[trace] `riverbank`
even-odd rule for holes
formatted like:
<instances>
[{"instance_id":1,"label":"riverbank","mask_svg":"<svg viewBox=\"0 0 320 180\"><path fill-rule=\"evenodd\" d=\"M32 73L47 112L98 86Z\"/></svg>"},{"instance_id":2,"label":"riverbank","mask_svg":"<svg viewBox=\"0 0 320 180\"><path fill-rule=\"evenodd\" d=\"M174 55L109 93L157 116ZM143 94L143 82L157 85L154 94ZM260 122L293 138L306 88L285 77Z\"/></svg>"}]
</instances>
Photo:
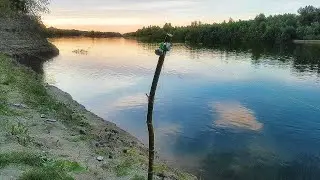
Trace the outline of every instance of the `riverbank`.
<instances>
[{"instance_id":1,"label":"riverbank","mask_svg":"<svg viewBox=\"0 0 320 180\"><path fill-rule=\"evenodd\" d=\"M15 15L17 16L4 17L0 17L0 52L9 56L13 56L18 59L35 58L39 58L43 60L57 55L59 54L59 50L53 45L47 41L43 32L42 28L37 19L31 16L23 15Z\"/></svg>"},{"instance_id":2,"label":"riverbank","mask_svg":"<svg viewBox=\"0 0 320 180\"><path fill-rule=\"evenodd\" d=\"M147 150L144 145L135 138L112 123L105 121L99 117L88 111L84 107L73 100L71 96L55 87L43 84L42 76L19 64L13 59L1 54L0 59L0 127L0 179L92 179L145 179L147 168ZM155 167L157 178L164 177L167 179L195 179L194 177L171 168L169 168L158 160Z\"/></svg>"},{"instance_id":3,"label":"riverbank","mask_svg":"<svg viewBox=\"0 0 320 180\"><path fill-rule=\"evenodd\" d=\"M296 44L320 44L320 40L294 40L293 42Z\"/></svg>"},{"instance_id":4,"label":"riverbank","mask_svg":"<svg viewBox=\"0 0 320 180\"><path fill-rule=\"evenodd\" d=\"M38 21L29 16L0 17L0 179L35 179L39 180L84 179L145 179L147 170L147 148L133 136L119 128L115 124L108 122L88 111L81 105L74 101L70 95L55 87L44 84L40 69L31 70L28 66L34 64L41 64L46 60L58 54L59 50L46 40ZM169 179L193 179L193 177L168 167L158 160L155 173L158 179L163 176Z\"/></svg>"}]
</instances>

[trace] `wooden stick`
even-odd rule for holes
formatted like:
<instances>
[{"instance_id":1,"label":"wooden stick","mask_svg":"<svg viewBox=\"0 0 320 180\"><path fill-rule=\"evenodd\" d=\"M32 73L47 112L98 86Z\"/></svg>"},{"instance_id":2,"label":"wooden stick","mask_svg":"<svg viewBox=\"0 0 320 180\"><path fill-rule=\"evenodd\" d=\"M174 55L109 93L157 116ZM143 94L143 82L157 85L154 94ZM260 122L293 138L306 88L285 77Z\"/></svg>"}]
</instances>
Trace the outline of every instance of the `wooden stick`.
<instances>
[{"instance_id":1,"label":"wooden stick","mask_svg":"<svg viewBox=\"0 0 320 180\"><path fill-rule=\"evenodd\" d=\"M149 159L148 176L148 180L153 180L153 168L155 151L154 135L154 131L152 121L153 123L153 116L154 100L158 82L161 72L165 57L165 52L163 56L162 54L159 58L158 62L153 79L151 88L150 93L148 97L148 107L147 118L147 122L149 137Z\"/></svg>"}]
</instances>

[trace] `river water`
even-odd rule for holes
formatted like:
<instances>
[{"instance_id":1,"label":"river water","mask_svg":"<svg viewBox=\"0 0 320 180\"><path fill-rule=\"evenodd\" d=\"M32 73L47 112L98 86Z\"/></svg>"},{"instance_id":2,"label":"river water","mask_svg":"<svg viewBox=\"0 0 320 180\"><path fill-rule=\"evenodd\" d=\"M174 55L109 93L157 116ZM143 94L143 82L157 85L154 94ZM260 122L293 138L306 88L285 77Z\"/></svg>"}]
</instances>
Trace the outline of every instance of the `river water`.
<instances>
[{"instance_id":1,"label":"river water","mask_svg":"<svg viewBox=\"0 0 320 180\"><path fill-rule=\"evenodd\" d=\"M300 45L289 48L271 48L236 49L222 48L216 49L194 48L181 44L175 44L173 50L167 55L157 91L155 104L154 119L156 135L156 147L161 157L165 159L174 166L190 171L202 179L232 180L269 179L320 179L320 100L320 47ZM134 40L116 39L62 38L50 40L60 49L60 55L44 64L43 70L46 81L71 94L74 99L96 114L126 130L147 144L147 130L145 122L147 106L147 97L158 57L153 53L157 45L140 43ZM74 53L75 49L84 49L88 53Z\"/></svg>"}]
</instances>

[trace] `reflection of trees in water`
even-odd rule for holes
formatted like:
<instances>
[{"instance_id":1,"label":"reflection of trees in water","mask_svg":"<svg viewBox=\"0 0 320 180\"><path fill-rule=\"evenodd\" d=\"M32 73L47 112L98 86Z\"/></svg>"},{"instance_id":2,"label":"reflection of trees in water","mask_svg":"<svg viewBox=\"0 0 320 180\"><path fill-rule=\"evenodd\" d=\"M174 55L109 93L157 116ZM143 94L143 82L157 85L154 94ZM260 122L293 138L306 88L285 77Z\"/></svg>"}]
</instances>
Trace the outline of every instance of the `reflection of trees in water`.
<instances>
[{"instance_id":1,"label":"reflection of trees in water","mask_svg":"<svg viewBox=\"0 0 320 180\"><path fill-rule=\"evenodd\" d=\"M320 73L320 46L312 45L297 45L297 46L294 52L294 67L300 72L310 71Z\"/></svg>"},{"instance_id":2,"label":"reflection of trees in water","mask_svg":"<svg viewBox=\"0 0 320 180\"><path fill-rule=\"evenodd\" d=\"M307 72L307 71L316 73L320 74L320 45L312 45L294 44L283 46L270 46L258 44L241 44L243 45L223 46L218 46L214 47L214 52L223 55L223 53L227 59L228 55L232 53L237 56L242 56L245 54L251 54L252 63L257 64L264 63L262 64L270 63L274 65L279 65L282 63L292 63L292 67L298 72ZM192 46L192 51L190 52L190 56L192 59L196 59L194 53L201 53L201 48L203 52L203 50L212 51L212 49L205 49L200 46ZM275 62L266 62L270 60Z\"/></svg>"},{"instance_id":3,"label":"reflection of trees in water","mask_svg":"<svg viewBox=\"0 0 320 180\"><path fill-rule=\"evenodd\" d=\"M266 59L284 63L291 62L294 69L298 72L304 72L308 71L311 72L320 73L320 46L316 45L290 44L292 45L280 46L271 46L251 45L236 47L225 47L219 48L228 51L239 51L250 52L252 61L253 64L266 63L264 60Z\"/></svg>"},{"instance_id":4,"label":"reflection of trees in water","mask_svg":"<svg viewBox=\"0 0 320 180\"><path fill-rule=\"evenodd\" d=\"M226 180L318 180L320 176L320 158L316 156L302 155L298 155L294 160L290 161L285 161L279 160L276 156L272 155L266 156L253 156L247 152L225 152L223 153L213 152L204 159L203 164L203 171L201 176L205 179Z\"/></svg>"}]
</instances>

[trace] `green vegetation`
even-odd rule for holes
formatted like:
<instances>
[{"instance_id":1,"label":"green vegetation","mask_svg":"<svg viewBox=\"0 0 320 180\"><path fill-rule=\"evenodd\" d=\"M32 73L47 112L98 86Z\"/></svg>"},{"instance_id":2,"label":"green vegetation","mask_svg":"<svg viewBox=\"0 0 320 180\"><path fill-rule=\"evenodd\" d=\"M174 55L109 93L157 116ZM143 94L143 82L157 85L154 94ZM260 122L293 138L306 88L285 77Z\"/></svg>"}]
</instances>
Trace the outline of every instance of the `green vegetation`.
<instances>
[{"instance_id":1,"label":"green vegetation","mask_svg":"<svg viewBox=\"0 0 320 180\"><path fill-rule=\"evenodd\" d=\"M48 11L47 6L49 4L49 0L1 0L0 6L0 10L9 12L13 12L21 14L38 15L40 14L38 13L46 12Z\"/></svg>"},{"instance_id":2,"label":"green vegetation","mask_svg":"<svg viewBox=\"0 0 320 180\"><path fill-rule=\"evenodd\" d=\"M79 37L79 36L83 37L102 38L118 37L122 37L123 36L119 33L115 32L109 32L91 31L83 31L72 29L59 29L51 27L46 29L46 33L47 37Z\"/></svg>"},{"instance_id":3,"label":"green vegetation","mask_svg":"<svg viewBox=\"0 0 320 180\"><path fill-rule=\"evenodd\" d=\"M130 179L132 180L145 180L145 177L141 175L136 175L132 178Z\"/></svg>"},{"instance_id":4,"label":"green vegetation","mask_svg":"<svg viewBox=\"0 0 320 180\"><path fill-rule=\"evenodd\" d=\"M147 161L146 157L139 154L136 150L132 149L128 149L126 153L122 155L123 157L121 158L122 160L114 169L116 173L116 175L120 177L128 175L133 168L134 170L133 166L142 165L147 163Z\"/></svg>"},{"instance_id":5,"label":"green vegetation","mask_svg":"<svg viewBox=\"0 0 320 180\"><path fill-rule=\"evenodd\" d=\"M30 136L28 131L29 131L27 127L23 124L20 122L17 123L19 124L15 124L11 126L10 130L10 134L16 138L19 144L24 145L22 146L27 146L28 144L32 142L32 138Z\"/></svg>"},{"instance_id":6,"label":"green vegetation","mask_svg":"<svg viewBox=\"0 0 320 180\"><path fill-rule=\"evenodd\" d=\"M70 180L74 179L67 173L74 172L79 172L85 169L78 164L79 163L63 160L59 160L49 159L45 156L40 154L35 154L27 152L13 152L7 153L0 154L0 169L13 164L22 165L26 165L31 167L31 169L25 172L20 178L22 180Z\"/></svg>"},{"instance_id":7,"label":"green vegetation","mask_svg":"<svg viewBox=\"0 0 320 180\"><path fill-rule=\"evenodd\" d=\"M57 118L62 120L67 125L71 125L88 126L88 124L82 121L83 117L68 107L63 103L59 102L49 95L43 83L42 76L36 73L30 69L22 66L18 66L14 64L15 61L5 56L0 56L0 68L2 76L11 77L8 86L16 89L21 91L23 98L25 103L37 110L41 113L50 113L54 111Z\"/></svg>"},{"instance_id":8,"label":"green vegetation","mask_svg":"<svg viewBox=\"0 0 320 180\"><path fill-rule=\"evenodd\" d=\"M36 154L32 154L25 152L12 152L10 153L6 153L0 154L0 168L3 168L11 164L19 164L28 165L34 167L38 167L42 166L43 161L42 160L41 155Z\"/></svg>"},{"instance_id":9,"label":"green vegetation","mask_svg":"<svg viewBox=\"0 0 320 180\"><path fill-rule=\"evenodd\" d=\"M114 169L116 173L117 176L120 177L127 176L130 172L132 168L132 167L134 164L134 162L129 159L125 159L124 161L117 165Z\"/></svg>"},{"instance_id":10,"label":"green vegetation","mask_svg":"<svg viewBox=\"0 0 320 180\"><path fill-rule=\"evenodd\" d=\"M164 33L171 33L175 36L171 39L175 42L188 42L194 44L202 44L206 46L212 46L216 44L237 45L243 43L254 43L258 42L266 44L279 44L290 43L295 39L301 39L305 40L314 39L320 39L320 8L316 8L312 6L307 6L298 10L299 15L293 14L274 15L266 17L264 14L257 15L255 19L243 21L244 20L235 21L230 18L229 22L209 24L203 24L200 22L193 22L190 26L174 27L170 23L166 23L162 28L158 26L153 26L145 27L136 31L136 32L125 34L128 37L135 37L143 41L158 42L163 41Z\"/></svg>"}]
</instances>

